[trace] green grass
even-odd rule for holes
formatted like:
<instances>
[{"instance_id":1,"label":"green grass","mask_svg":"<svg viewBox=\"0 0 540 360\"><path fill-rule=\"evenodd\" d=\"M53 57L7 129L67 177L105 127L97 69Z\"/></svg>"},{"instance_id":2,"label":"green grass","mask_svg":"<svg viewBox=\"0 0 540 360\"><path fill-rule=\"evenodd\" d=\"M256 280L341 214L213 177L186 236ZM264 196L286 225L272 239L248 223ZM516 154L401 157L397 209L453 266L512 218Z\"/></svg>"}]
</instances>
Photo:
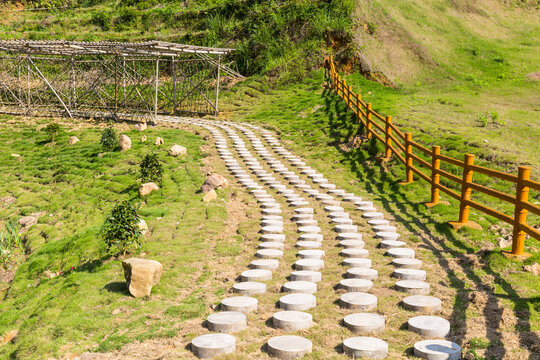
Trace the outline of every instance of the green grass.
<instances>
[{"instance_id":1,"label":"green grass","mask_svg":"<svg viewBox=\"0 0 540 360\"><path fill-rule=\"evenodd\" d=\"M175 336L185 320L202 317L208 310L201 298L201 289L189 287L194 281L205 287L211 297L223 293L223 284L215 283L210 268L201 269L203 264L231 250L218 249L214 252L206 241L220 233L226 213L224 202L201 203L202 195L196 192L204 180L201 168L204 155L199 151L203 141L193 134L175 129L152 129L145 132L149 140L145 143L138 142L142 134L121 125L116 130L131 137L134 147L126 152L109 152L100 157L99 128L73 122L64 123L54 145L35 129L46 121L35 124L22 118L12 119L3 118L0 124L0 170L3 185L0 191L0 198L10 195L18 198L14 204L0 206L0 218L4 221L37 212L45 213L25 235L26 258L11 266L18 266L13 282L1 284L3 300L0 304L0 334L15 329L19 330L18 340L0 347L0 357L33 359L59 355L62 345L72 345L70 352L81 352L86 350L111 351L129 342L150 338ZM127 292L120 260L107 256L99 231L108 213L116 203L128 199L141 204L140 213L150 227L138 255L160 261L164 267L163 277L148 299L135 299ZM142 200L138 195L139 164L145 154L156 150L152 140L157 136L163 137L165 145L157 151L163 162L164 170L162 188ZM188 155L174 158L166 155L166 149L175 143L187 147ZM81 141L73 146L67 145L67 138L76 135ZM59 275L50 279L45 276L47 271ZM11 157L12 153L21 154L20 158ZM111 314L116 308L122 310L117 314Z\"/></svg>"}]
</instances>

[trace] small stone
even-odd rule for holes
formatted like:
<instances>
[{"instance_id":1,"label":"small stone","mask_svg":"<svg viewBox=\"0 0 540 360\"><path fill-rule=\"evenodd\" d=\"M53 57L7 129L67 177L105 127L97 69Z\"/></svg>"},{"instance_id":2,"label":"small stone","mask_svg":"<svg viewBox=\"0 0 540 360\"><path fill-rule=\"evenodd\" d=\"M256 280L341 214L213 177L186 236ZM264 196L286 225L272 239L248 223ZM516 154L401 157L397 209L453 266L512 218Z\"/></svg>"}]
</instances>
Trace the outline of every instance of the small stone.
<instances>
[{"instance_id":1,"label":"small stone","mask_svg":"<svg viewBox=\"0 0 540 360\"><path fill-rule=\"evenodd\" d=\"M377 297L371 294L362 292L350 292L343 294L340 298L340 308L350 309L356 311L370 311L376 309L377 305Z\"/></svg>"},{"instance_id":2,"label":"small stone","mask_svg":"<svg viewBox=\"0 0 540 360\"><path fill-rule=\"evenodd\" d=\"M144 219L140 219L137 225L138 225L139 230L141 230L141 234L144 235L146 234L148 230L148 226L145 221Z\"/></svg>"},{"instance_id":3,"label":"small stone","mask_svg":"<svg viewBox=\"0 0 540 360\"><path fill-rule=\"evenodd\" d=\"M384 341L376 338L370 337L353 337L344 340L343 345L344 352L351 357L355 359L365 358L370 359L383 359L387 357L388 353L388 344Z\"/></svg>"},{"instance_id":4,"label":"small stone","mask_svg":"<svg viewBox=\"0 0 540 360\"><path fill-rule=\"evenodd\" d=\"M120 136L119 141L119 146L121 149L121 151L125 151L131 149L131 139L126 135L124 134Z\"/></svg>"},{"instance_id":5,"label":"small stone","mask_svg":"<svg viewBox=\"0 0 540 360\"><path fill-rule=\"evenodd\" d=\"M144 134L141 138L140 142L143 143L147 141L147 136L145 135Z\"/></svg>"},{"instance_id":6,"label":"small stone","mask_svg":"<svg viewBox=\"0 0 540 360\"><path fill-rule=\"evenodd\" d=\"M299 311L291 311L287 310L285 311L281 311L274 314L272 319L274 327L280 329L290 332L308 328L312 325L312 316L307 313Z\"/></svg>"},{"instance_id":7,"label":"small stone","mask_svg":"<svg viewBox=\"0 0 540 360\"><path fill-rule=\"evenodd\" d=\"M244 296L233 296L235 297L230 297L222 300L221 305L221 310L226 311L235 311L245 313L249 313L257 310L258 304L258 300L252 297Z\"/></svg>"},{"instance_id":8,"label":"small stone","mask_svg":"<svg viewBox=\"0 0 540 360\"><path fill-rule=\"evenodd\" d=\"M153 191L159 190L159 187L153 182L148 182L150 183L145 183L140 186L139 190L139 194L141 197L149 194Z\"/></svg>"},{"instance_id":9,"label":"small stone","mask_svg":"<svg viewBox=\"0 0 540 360\"><path fill-rule=\"evenodd\" d=\"M377 314L369 313L356 313L345 316L344 321L345 326L355 333L361 334L374 333L378 333L383 331L385 327L385 318Z\"/></svg>"},{"instance_id":10,"label":"small stone","mask_svg":"<svg viewBox=\"0 0 540 360\"><path fill-rule=\"evenodd\" d=\"M12 153L11 156L13 157L17 157L17 158L22 156L20 154Z\"/></svg>"},{"instance_id":11,"label":"small stone","mask_svg":"<svg viewBox=\"0 0 540 360\"><path fill-rule=\"evenodd\" d=\"M422 336L431 338L435 337L444 338L449 334L450 330L450 324L447 320L440 317L434 316L421 315L412 318L408 320L408 329L419 334Z\"/></svg>"},{"instance_id":12,"label":"small stone","mask_svg":"<svg viewBox=\"0 0 540 360\"><path fill-rule=\"evenodd\" d=\"M169 151L168 150L169 155L173 156L175 157L179 155L183 155L187 154L187 150L185 147L178 145L173 145Z\"/></svg>"},{"instance_id":13,"label":"small stone","mask_svg":"<svg viewBox=\"0 0 540 360\"><path fill-rule=\"evenodd\" d=\"M403 299L403 307L409 310L414 311L428 313L433 313L437 312L441 310L442 304L441 300L437 298L432 296L418 295L412 295L414 296L409 296Z\"/></svg>"},{"instance_id":14,"label":"small stone","mask_svg":"<svg viewBox=\"0 0 540 360\"><path fill-rule=\"evenodd\" d=\"M279 307L282 309L287 310L302 311L310 309L316 306L316 298L313 294L295 293L282 296L279 301Z\"/></svg>"},{"instance_id":15,"label":"small stone","mask_svg":"<svg viewBox=\"0 0 540 360\"><path fill-rule=\"evenodd\" d=\"M216 199L217 199L217 194L214 189L211 189L208 193L207 192L203 198L203 201L207 202L207 203L212 201Z\"/></svg>"},{"instance_id":16,"label":"small stone","mask_svg":"<svg viewBox=\"0 0 540 360\"><path fill-rule=\"evenodd\" d=\"M143 131L147 129L147 124L145 123L139 123L135 125L134 128L139 131Z\"/></svg>"},{"instance_id":17,"label":"small stone","mask_svg":"<svg viewBox=\"0 0 540 360\"><path fill-rule=\"evenodd\" d=\"M160 137L156 137L156 139L154 143L154 145L159 146L163 144L164 144L164 140Z\"/></svg>"},{"instance_id":18,"label":"small stone","mask_svg":"<svg viewBox=\"0 0 540 360\"><path fill-rule=\"evenodd\" d=\"M537 263L533 263L535 264L527 265L523 266L523 270L534 274L535 275L539 275L540 273L540 265Z\"/></svg>"},{"instance_id":19,"label":"small stone","mask_svg":"<svg viewBox=\"0 0 540 360\"><path fill-rule=\"evenodd\" d=\"M126 283L130 293L135 297L140 297L149 296L153 287L158 283L161 277L163 269L162 265L159 262L152 260L136 258L130 258L122 261Z\"/></svg>"},{"instance_id":20,"label":"small stone","mask_svg":"<svg viewBox=\"0 0 540 360\"><path fill-rule=\"evenodd\" d=\"M233 353L236 348L236 339L232 336L228 334L221 334L208 334L197 337L193 339L191 345L191 349L197 358L206 359L211 358L219 355Z\"/></svg>"},{"instance_id":21,"label":"small stone","mask_svg":"<svg viewBox=\"0 0 540 360\"><path fill-rule=\"evenodd\" d=\"M457 360L461 359L461 347L457 344L450 341L442 340L423 340L425 341L420 341L414 344L414 355L421 358L429 360Z\"/></svg>"},{"instance_id":22,"label":"small stone","mask_svg":"<svg viewBox=\"0 0 540 360\"><path fill-rule=\"evenodd\" d=\"M293 359L300 358L307 354L312 352L312 345L311 341L299 336L286 335L284 336L279 336L273 337L268 341L267 345L269 354L274 357L287 360Z\"/></svg>"},{"instance_id":23,"label":"small stone","mask_svg":"<svg viewBox=\"0 0 540 360\"><path fill-rule=\"evenodd\" d=\"M80 141L79 140L76 136L71 136L68 141L68 145L73 145Z\"/></svg>"},{"instance_id":24,"label":"small stone","mask_svg":"<svg viewBox=\"0 0 540 360\"><path fill-rule=\"evenodd\" d=\"M245 314L241 312L229 311L221 311L208 316L206 323L207 327L210 331L214 331L222 333L231 333L240 331L244 329L247 325L247 319Z\"/></svg>"}]
</instances>

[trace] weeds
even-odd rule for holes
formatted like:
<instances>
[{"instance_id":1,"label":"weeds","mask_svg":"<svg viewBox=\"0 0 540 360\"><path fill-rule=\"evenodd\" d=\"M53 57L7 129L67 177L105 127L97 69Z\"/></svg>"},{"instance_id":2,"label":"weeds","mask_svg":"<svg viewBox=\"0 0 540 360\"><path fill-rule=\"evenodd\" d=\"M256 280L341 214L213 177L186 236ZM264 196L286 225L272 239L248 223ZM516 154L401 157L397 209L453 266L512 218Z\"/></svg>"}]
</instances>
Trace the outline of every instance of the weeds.
<instances>
[{"instance_id":1,"label":"weeds","mask_svg":"<svg viewBox=\"0 0 540 360\"><path fill-rule=\"evenodd\" d=\"M0 232L0 262L4 268L10 262L12 253L13 253L14 249L22 249L23 247L21 234L19 232L19 227L17 221L12 220L5 224L5 230Z\"/></svg>"}]
</instances>

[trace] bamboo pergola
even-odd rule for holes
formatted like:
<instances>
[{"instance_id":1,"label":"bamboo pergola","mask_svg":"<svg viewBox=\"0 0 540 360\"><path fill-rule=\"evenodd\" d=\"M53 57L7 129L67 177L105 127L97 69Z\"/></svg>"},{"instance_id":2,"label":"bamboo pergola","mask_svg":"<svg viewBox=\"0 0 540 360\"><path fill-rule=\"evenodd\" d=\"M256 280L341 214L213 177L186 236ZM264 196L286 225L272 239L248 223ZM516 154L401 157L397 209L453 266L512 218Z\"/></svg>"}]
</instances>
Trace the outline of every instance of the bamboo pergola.
<instances>
[{"instance_id":1,"label":"bamboo pergola","mask_svg":"<svg viewBox=\"0 0 540 360\"><path fill-rule=\"evenodd\" d=\"M223 63L224 57L234 50L187 45L159 41L137 42L99 42L14 40L10 41L0 41L0 113L36 116L99 117L140 121L155 121L157 114L217 114L219 110L219 92L224 82L244 77Z\"/></svg>"}]
</instances>

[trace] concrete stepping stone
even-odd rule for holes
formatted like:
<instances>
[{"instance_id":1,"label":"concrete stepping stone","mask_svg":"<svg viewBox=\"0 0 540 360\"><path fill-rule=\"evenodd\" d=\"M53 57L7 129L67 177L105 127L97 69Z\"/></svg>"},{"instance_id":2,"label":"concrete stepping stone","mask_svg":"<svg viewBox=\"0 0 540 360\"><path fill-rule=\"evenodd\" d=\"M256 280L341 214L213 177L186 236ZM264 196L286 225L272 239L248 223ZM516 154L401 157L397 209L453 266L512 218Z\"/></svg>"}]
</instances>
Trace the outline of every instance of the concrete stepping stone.
<instances>
[{"instance_id":1,"label":"concrete stepping stone","mask_svg":"<svg viewBox=\"0 0 540 360\"><path fill-rule=\"evenodd\" d=\"M302 172L300 173L308 175L315 174L317 173L317 171L313 169L304 169L300 171Z\"/></svg>"},{"instance_id":2,"label":"concrete stepping stone","mask_svg":"<svg viewBox=\"0 0 540 360\"><path fill-rule=\"evenodd\" d=\"M352 233L357 232L357 228L358 229L356 225L351 225L343 224L341 225L336 225L334 228L335 231L339 233Z\"/></svg>"},{"instance_id":3,"label":"concrete stepping stone","mask_svg":"<svg viewBox=\"0 0 540 360\"><path fill-rule=\"evenodd\" d=\"M310 185L303 183L299 184L296 184L295 187L297 187L299 189L305 190L311 188Z\"/></svg>"},{"instance_id":4,"label":"concrete stepping stone","mask_svg":"<svg viewBox=\"0 0 540 360\"><path fill-rule=\"evenodd\" d=\"M272 356L281 359L288 360L293 359L300 358L307 354L312 352L312 342L302 337L298 336L288 335L278 336L270 338L267 344L268 353Z\"/></svg>"},{"instance_id":5,"label":"concrete stepping stone","mask_svg":"<svg viewBox=\"0 0 540 360\"><path fill-rule=\"evenodd\" d=\"M257 250L256 255L257 256L264 259L275 258L279 258L283 256L283 251L275 249L259 249L261 250Z\"/></svg>"},{"instance_id":6,"label":"concrete stepping stone","mask_svg":"<svg viewBox=\"0 0 540 360\"><path fill-rule=\"evenodd\" d=\"M317 226L318 222L317 220L313 219L307 219L303 220L300 220L296 221L297 226L301 227L308 226Z\"/></svg>"},{"instance_id":7,"label":"concrete stepping stone","mask_svg":"<svg viewBox=\"0 0 540 360\"><path fill-rule=\"evenodd\" d=\"M389 225L390 223L390 221L385 219L370 219L369 221L368 219L368 224L372 226L381 225Z\"/></svg>"},{"instance_id":8,"label":"concrete stepping stone","mask_svg":"<svg viewBox=\"0 0 540 360\"><path fill-rule=\"evenodd\" d=\"M262 234L260 238L261 241L280 242L284 242L285 240L285 235L283 234Z\"/></svg>"},{"instance_id":9,"label":"concrete stepping stone","mask_svg":"<svg viewBox=\"0 0 540 360\"><path fill-rule=\"evenodd\" d=\"M305 259L297 260L294 264L295 269L298 270L318 271L324 267L324 261L320 259L315 259L309 258L311 259Z\"/></svg>"},{"instance_id":10,"label":"concrete stepping stone","mask_svg":"<svg viewBox=\"0 0 540 360\"><path fill-rule=\"evenodd\" d=\"M426 271L422 270L414 269L408 269L398 268L393 271L392 276L393 277L404 280L418 280L422 281L426 280Z\"/></svg>"},{"instance_id":11,"label":"concrete stepping stone","mask_svg":"<svg viewBox=\"0 0 540 360\"><path fill-rule=\"evenodd\" d=\"M323 235L318 233L301 233L303 234L299 234L299 240L302 241L312 241L321 242L323 239Z\"/></svg>"},{"instance_id":12,"label":"concrete stepping stone","mask_svg":"<svg viewBox=\"0 0 540 360\"><path fill-rule=\"evenodd\" d=\"M252 297L244 296L235 296L223 299L220 307L222 311L234 311L244 313L249 313L257 310L258 304L258 300Z\"/></svg>"},{"instance_id":13,"label":"concrete stepping stone","mask_svg":"<svg viewBox=\"0 0 540 360\"><path fill-rule=\"evenodd\" d=\"M233 336L226 334L216 333L218 334L208 334L199 336L193 339L191 343L191 349L195 356L202 359L206 359L214 357L219 355L233 353L236 348L236 340Z\"/></svg>"},{"instance_id":14,"label":"concrete stepping stone","mask_svg":"<svg viewBox=\"0 0 540 360\"><path fill-rule=\"evenodd\" d=\"M321 273L316 271L302 270L292 271L290 277L291 281L301 281L320 282L322 279L322 275Z\"/></svg>"},{"instance_id":15,"label":"concrete stepping stone","mask_svg":"<svg viewBox=\"0 0 540 360\"><path fill-rule=\"evenodd\" d=\"M364 292L368 291L372 288L373 284L373 282L369 280L358 278L346 278L348 279L344 279L339 282L339 288L343 289L348 292Z\"/></svg>"},{"instance_id":16,"label":"concrete stepping stone","mask_svg":"<svg viewBox=\"0 0 540 360\"><path fill-rule=\"evenodd\" d=\"M362 249L366 246L365 245L364 241L360 240L341 240L338 244L346 249L356 248L357 249Z\"/></svg>"},{"instance_id":17,"label":"concrete stepping stone","mask_svg":"<svg viewBox=\"0 0 540 360\"><path fill-rule=\"evenodd\" d=\"M403 307L409 310L414 311L428 313L434 313L440 311L442 306L442 301L437 298L432 296L418 295L412 295L414 296L409 296L403 299Z\"/></svg>"},{"instance_id":18,"label":"concrete stepping stone","mask_svg":"<svg viewBox=\"0 0 540 360\"><path fill-rule=\"evenodd\" d=\"M343 260L342 264L345 266L349 266L353 268L371 268L372 264L371 259L367 258L347 258Z\"/></svg>"},{"instance_id":19,"label":"concrete stepping stone","mask_svg":"<svg viewBox=\"0 0 540 360\"><path fill-rule=\"evenodd\" d=\"M388 355L388 344L384 341L377 338L369 337L350 337L352 338L345 339L343 343L343 349L346 354L354 359L385 359Z\"/></svg>"},{"instance_id":20,"label":"concrete stepping stone","mask_svg":"<svg viewBox=\"0 0 540 360\"><path fill-rule=\"evenodd\" d=\"M353 193L349 193L345 192L339 196L343 197L350 196L355 196L355 194Z\"/></svg>"},{"instance_id":21,"label":"concrete stepping stone","mask_svg":"<svg viewBox=\"0 0 540 360\"><path fill-rule=\"evenodd\" d=\"M384 240L391 240L396 241L400 236L400 234L395 232L391 232L383 231L382 232L378 232L376 233L376 237L381 239Z\"/></svg>"},{"instance_id":22,"label":"concrete stepping stone","mask_svg":"<svg viewBox=\"0 0 540 360\"><path fill-rule=\"evenodd\" d=\"M358 196L351 196L347 195L349 196L344 196L342 197L343 201L351 202L355 203L356 202L361 202L362 200L362 198Z\"/></svg>"},{"instance_id":23,"label":"concrete stepping stone","mask_svg":"<svg viewBox=\"0 0 540 360\"><path fill-rule=\"evenodd\" d=\"M313 214L314 212L313 208L309 208L303 207L305 208L298 208L294 209L294 212L297 214Z\"/></svg>"},{"instance_id":24,"label":"concrete stepping stone","mask_svg":"<svg viewBox=\"0 0 540 360\"><path fill-rule=\"evenodd\" d=\"M316 177L318 178L313 178L312 181L317 184L319 184L328 183L329 181L329 180L323 177Z\"/></svg>"},{"instance_id":25,"label":"concrete stepping stone","mask_svg":"<svg viewBox=\"0 0 540 360\"><path fill-rule=\"evenodd\" d=\"M312 294L316 292L317 292L317 284L313 282L305 281L292 281L285 283L283 286L283 290L284 292L295 293Z\"/></svg>"},{"instance_id":26,"label":"concrete stepping stone","mask_svg":"<svg viewBox=\"0 0 540 360\"><path fill-rule=\"evenodd\" d=\"M241 312L229 311L222 311L209 315L206 321L206 327L211 331L223 333L231 333L240 331L247 327L247 319L245 314Z\"/></svg>"},{"instance_id":27,"label":"concrete stepping stone","mask_svg":"<svg viewBox=\"0 0 540 360\"><path fill-rule=\"evenodd\" d=\"M345 232L344 233L340 233L337 235L337 239L340 240L362 240L362 234L354 232L355 233Z\"/></svg>"},{"instance_id":28,"label":"concrete stepping stone","mask_svg":"<svg viewBox=\"0 0 540 360\"><path fill-rule=\"evenodd\" d=\"M402 247L406 245L406 243L402 241L392 240L384 240L380 242L380 248L385 249L390 249L395 248Z\"/></svg>"},{"instance_id":29,"label":"concrete stepping stone","mask_svg":"<svg viewBox=\"0 0 540 360\"><path fill-rule=\"evenodd\" d=\"M313 219L313 214L294 214L292 218L293 221L305 220L309 220Z\"/></svg>"},{"instance_id":30,"label":"concrete stepping stone","mask_svg":"<svg viewBox=\"0 0 540 360\"><path fill-rule=\"evenodd\" d=\"M407 248L392 248L387 251L385 255L386 255L397 258L407 258L412 259L415 257L415 253L413 249Z\"/></svg>"},{"instance_id":31,"label":"concrete stepping stone","mask_svg":"<svg viewBox=\"0 0 540 360\"><path fill-rule=\"evenodd\" d=\"M372 227L375 232L396 232L397 230L398 229L394 226L388 225L376 225Z\"/></svg>"},{"instance_id":32,"label":"concrete stepping stone","mask_svg":"<svg viewBox=\"0 0 540 360\"><path fill-rule=\"evenodd\" d=\"M392 260L392 265L393 265L397 268L399 268L420 269L422 266L422 261L417 259L401 258L396 258Z\"/></svg>"},{"instance_id":33,"label":"concrete stepping stone","mask_svg":"<svg viewBox=\"0 0 540 360\"><path fill-rule=\"evenodd\" d=\"M302 311L310 309L316 307L316 298L313 294L294 293L286 295L282 296L279 301L279 308L286 310L297 311Z\"/></svg>"},{"instance_id":34,"label":"concrete stepping stone","mask_svg":"<svg viewBox=\"0 0 540 360\"><path fill-rule=\"evenodd\" d=\"M299 247L300 248L308 250L311 249L318 249L322 246L321 242L317 241L298 241L295 246Z\"/></svg>"},{"instance_id":35,"label":"concrete stepping stone","mask_svg":"<svg viewBox=\"0 0 540 360\"><path fill-rule=\"evenodd\" d=\"M382 219L384 218L384 214L380 212L366 212L362 214L362 217L368 219Z\"/></svg>"},{"instance_id":36,"label":"concrete stepping stone","mask_svg":"<svg viewBox=\"0 0 540 360\"><path fill-rule=\"evenodd\" d=\"M280 221L283 222L283 217L279 215L266 215L262 217L262 220L276 221Z\"/></svg>"},{"instance_id":37,"label":"concrete stepping stone","mask_svg":"<svg viewBox=\"0 0 540 360\"><path fill-rule=\"evenodd\" d=\"M318 196L323 194L318 190L316 189L312 189L310 188L303 191L308 194L311 197L313 197Z\"/></svg>"},{"instance_id":38,"label":"concrete stepping stone","mask_svg":"<svg viewBox=\"0 0 540 360\"><path fill-rule=\"evenodd\" d=\"M283 221L281 220L267 220L263 219L261 222L262 227L272 226L279 227L283 228Z\"/></svg>"},{"instance_id":39,"label":"concrete stepping stone","mask_svg":"<svg viewBox=\"0 0 540 360\"><path fill-rule=\"evenodd\" d=\"M366 213L370 212L369 213L377 212L377 209L375 207L371 206L359 206L355 208L358 210Z\"/></svg>"},{"instance_id":40,"label":"concrete stepping stone","mask_svg":"<svg viewBox=\"0 0 540 360\"><path fill-rule=\"evenodd\" d=\"M279 266L279 261L274 259L259 259L251 261L249 266L254 269L274 270L278 268Z\"/></svg>"},{"instance_id":41,"label":"concrete stepping stone","mask_svg":"<svg viewBox=\"0 0 540 360\"><path fill-rule=\"evenodd\" d=\"M395 283L396 290L409 293L415 295L425 295L429 294L430 288L430 284L426 282L422 281L414 280L401 280Z\"/></svg>"},{"instance_id":42,"label":"concrete stepping stone","mask_svg":"<svg viewBox=\"0 0 540 360\"><path fill-rule=\"evenodd\" d=\"M350 217L349 213L342 211L340 212L332 212L328 213L328 215L331 219L338 218L348 218Z\"/></svg>"},{"instance_id":43,"label":"concrete stepping stone","mask_svg":"<svg viewBox=\"0 0 540 360\"><path fill-rule=\"evenodd\" d=\"M288 332L292 332L310 327L313 323L311 315L307 313L299 311L293 311L288 310L284 311L281 311L274 314L272 319L273 327L284 330Z\"/></svg>"},{"instance_id":44,"label":"concrete stepping stone","mask_svg":"<svg viewBox=\"0 0 540 360\"><path fill-rule=\"evenodd\" d=\"M444 338L449 334L450 330L450 325L449 321L443 318L437 316L422 315L416 316L408 320L408 329L419 334L424 337L433 338Z\"/></svg>"},{"instance_id":45,"label":"concrete stepping stone","mask_svg":"<svg viewBox=\"0 0 540 360\"><path fill-rule=\"evenodd\" d=\"M337 188L335 184L327 183L326 184L322 184L319 186L323 189L327 189L329 190Z\"/></svg>"},{"instance_id":46,"label":"concrete stepping stone","mask_svg":"<svg viewBox=\"0 0 540 360\"><path fill-rule=\"evenodd\" d=\"M358 334L379 333L383 331L385 327L385 318L377 314L371 313L356 313L347 315L343 320L345 326L353 332Z\"/></svg>"},{"instance_id":47,"label":"concrete stepping stone","mask_svg":"<svg viewBox=\"0 0 540 360\"><path fill-rule=\"evenodd\" d=\"M334 200L324 199L326 200L321 200L321 204L328 206L338 206L340 205L340 201Z\"/></svg>"},{"instance_id":48,"label":"concrete stepping stone","mask_svg":"<svg viewBox=\"0 0 540 360\"><path fill-rule=\"evenodd\" d=\"M377 279L378 277L378 271L374 269L368 268L348 268L346 274L348 278L355 278L364 279L372 281Z\"/></svg>"},{"instance_id":49,"label":"concrete stepping stone","mask_svg":"<svg viewBox=\"0 0 540 360\"><path fill-rule=\"evenodd\" d=\"M354 201L354 204L358 207L374 207L374 206L372 201Z\"/></svg>"},{"instance_id":50,"label":"concrete stepping stone","mask_svg":"<svg viewBox=\"0 0 540 360\"><path fill-rule=\"evenodd\" d=\"M328 191L329 194L337 195L341 195L345 194L345 190L341 189L333 189Z\"/></svg>"},{"instance_id":51,"label":"concrete stepping stone","mask_svg":"<svg viewBox=\"0 0 540 360\"><path fill-rule=\"evenodd\" d=\"M420 341L414 344L414 355L420 358L431 360L457 360L461 359L461 354L462 350L460 346L453 342L445 340L423 340L425 341Z\"/></svg>"},{"instance_id":52,"label":"concrete stepping stone","mask_svg":"<svg viewBox=\"0 0 540 360\"><path fill-rule=\"evenodd\" d=\"M327 212L344 212L344 208L339 206L335 206L329 205L330 206L325 206L324 209Z\"/></svg>"},{"instance_id":53,"label":"concrete stepping stone","mask_svg":"<svg viewBox=\"0 0 540 360\"><path fill-rule=\"evenodd\" d=\"M259 282L240 282L233 285L233 292L248 296L258 294L262 294L266 292L266 284Z\"/></svg>"},{"instance_id":54,"label":"concrete stepping stone","mask_svg":"<svg viewBox=\"0 0 540 360\"><path fill-rule=\"evenodd\" d=\"M305 180L299 179L293 179L289 180L289 183L293 185L303 185L305 184Z\"/></svg>"},{"instance_id":55,"label":"concrete stepping stone","mask_svg":"<svg viewBox=\"0 0 540 360\"><path fill-rule=\"evenodd\" d=\"M349 293L342 294L340 298L340 307L346 309L357 311L370 311L376 309L377 305L377 297L371 294L363 292L347 292Z\"/></svg>"},{"instance_id":56,"label":"concrete stepping stone","mask_svg":"<svg viewBox=\"0 0 540 360\"><path fill-rule=\"evenodd\" d=\"M348 225L352 225L353 223L352 219L348 218L332 218L331 221L332 223L340 225L341 224Z\"/></svg>"},{"instance_id":57,"label":"concrete stepping stone","mask_svg":"<svg viewBox=\"0 0 540 360\"><path fill-rule=\"evenodd\" d=\"M280 242L262 242L259 244L259 248L262 249L274 249L283 250L284 248L284 243Z\"/></svg>"},{"instance_id":58,"label":"concrete stepping stone","mask_svg":"<svg viewBox=\"0 0 540 360\"><path fill-rule=\"evenodd\" d=\"M282 210L278 208L268 208L266 209L262 209L262 213L265 215L277 215L282 213Z\"/></svg>"},{"instance_id":59,"label":"concrete stepping stone","mask_svg":"<svg viewBox=\"0 0 540 360\"><path fill-rule=\"evenodd\" d=\"M321 228L317 226L300 226L302 227L298 227L298 232L305 233L312 233L316 234L321 232Z\"/></svg>"},{"instance_id":60,"label":"concrete stepping stone","mask_svg":"<svg viewBox=\"0 0 540 360\"><path fill-rule=\"evenodd\" d=\"M250 270L242 271L241 276L242 281L267 281L272 279L272 273L270 270L260 269L252 269Z\"/></svg>"},{"instance_id":61,"label":"concrete stepping stone","mask_svg":"<svg viewBox=\"0 0 540 360\"><path fill-rule=\"evenodd\" d=\"M340 254L342 256L348 257L351 258L367 258L369 255L369 251L365 249L361 248L345 248L347 249L342 250Z\"/></svg>"},{"instance_id":62,"label":"concrete stepping stone","mask_svg":"<svg viewBox=\"0 0 540 360\"><path fill-rule=\"evenodd\" d=\"M309 205L309 202L305 201L294 201L290 203L290 206L295 207L299 207Z\"/></svg>"},{"instance_id":63,"label":"concrete stepping stone","mask_svg":"<svg viewBox=\"0 0 540 360\"><path fill-rule=\"evenodd\" d=\"M324 257L325 253L323 250L313 249L308 249L304 250L300 250L298 253L298 256L303 259L320 259Z\"/></svg>"}]
</instances>

